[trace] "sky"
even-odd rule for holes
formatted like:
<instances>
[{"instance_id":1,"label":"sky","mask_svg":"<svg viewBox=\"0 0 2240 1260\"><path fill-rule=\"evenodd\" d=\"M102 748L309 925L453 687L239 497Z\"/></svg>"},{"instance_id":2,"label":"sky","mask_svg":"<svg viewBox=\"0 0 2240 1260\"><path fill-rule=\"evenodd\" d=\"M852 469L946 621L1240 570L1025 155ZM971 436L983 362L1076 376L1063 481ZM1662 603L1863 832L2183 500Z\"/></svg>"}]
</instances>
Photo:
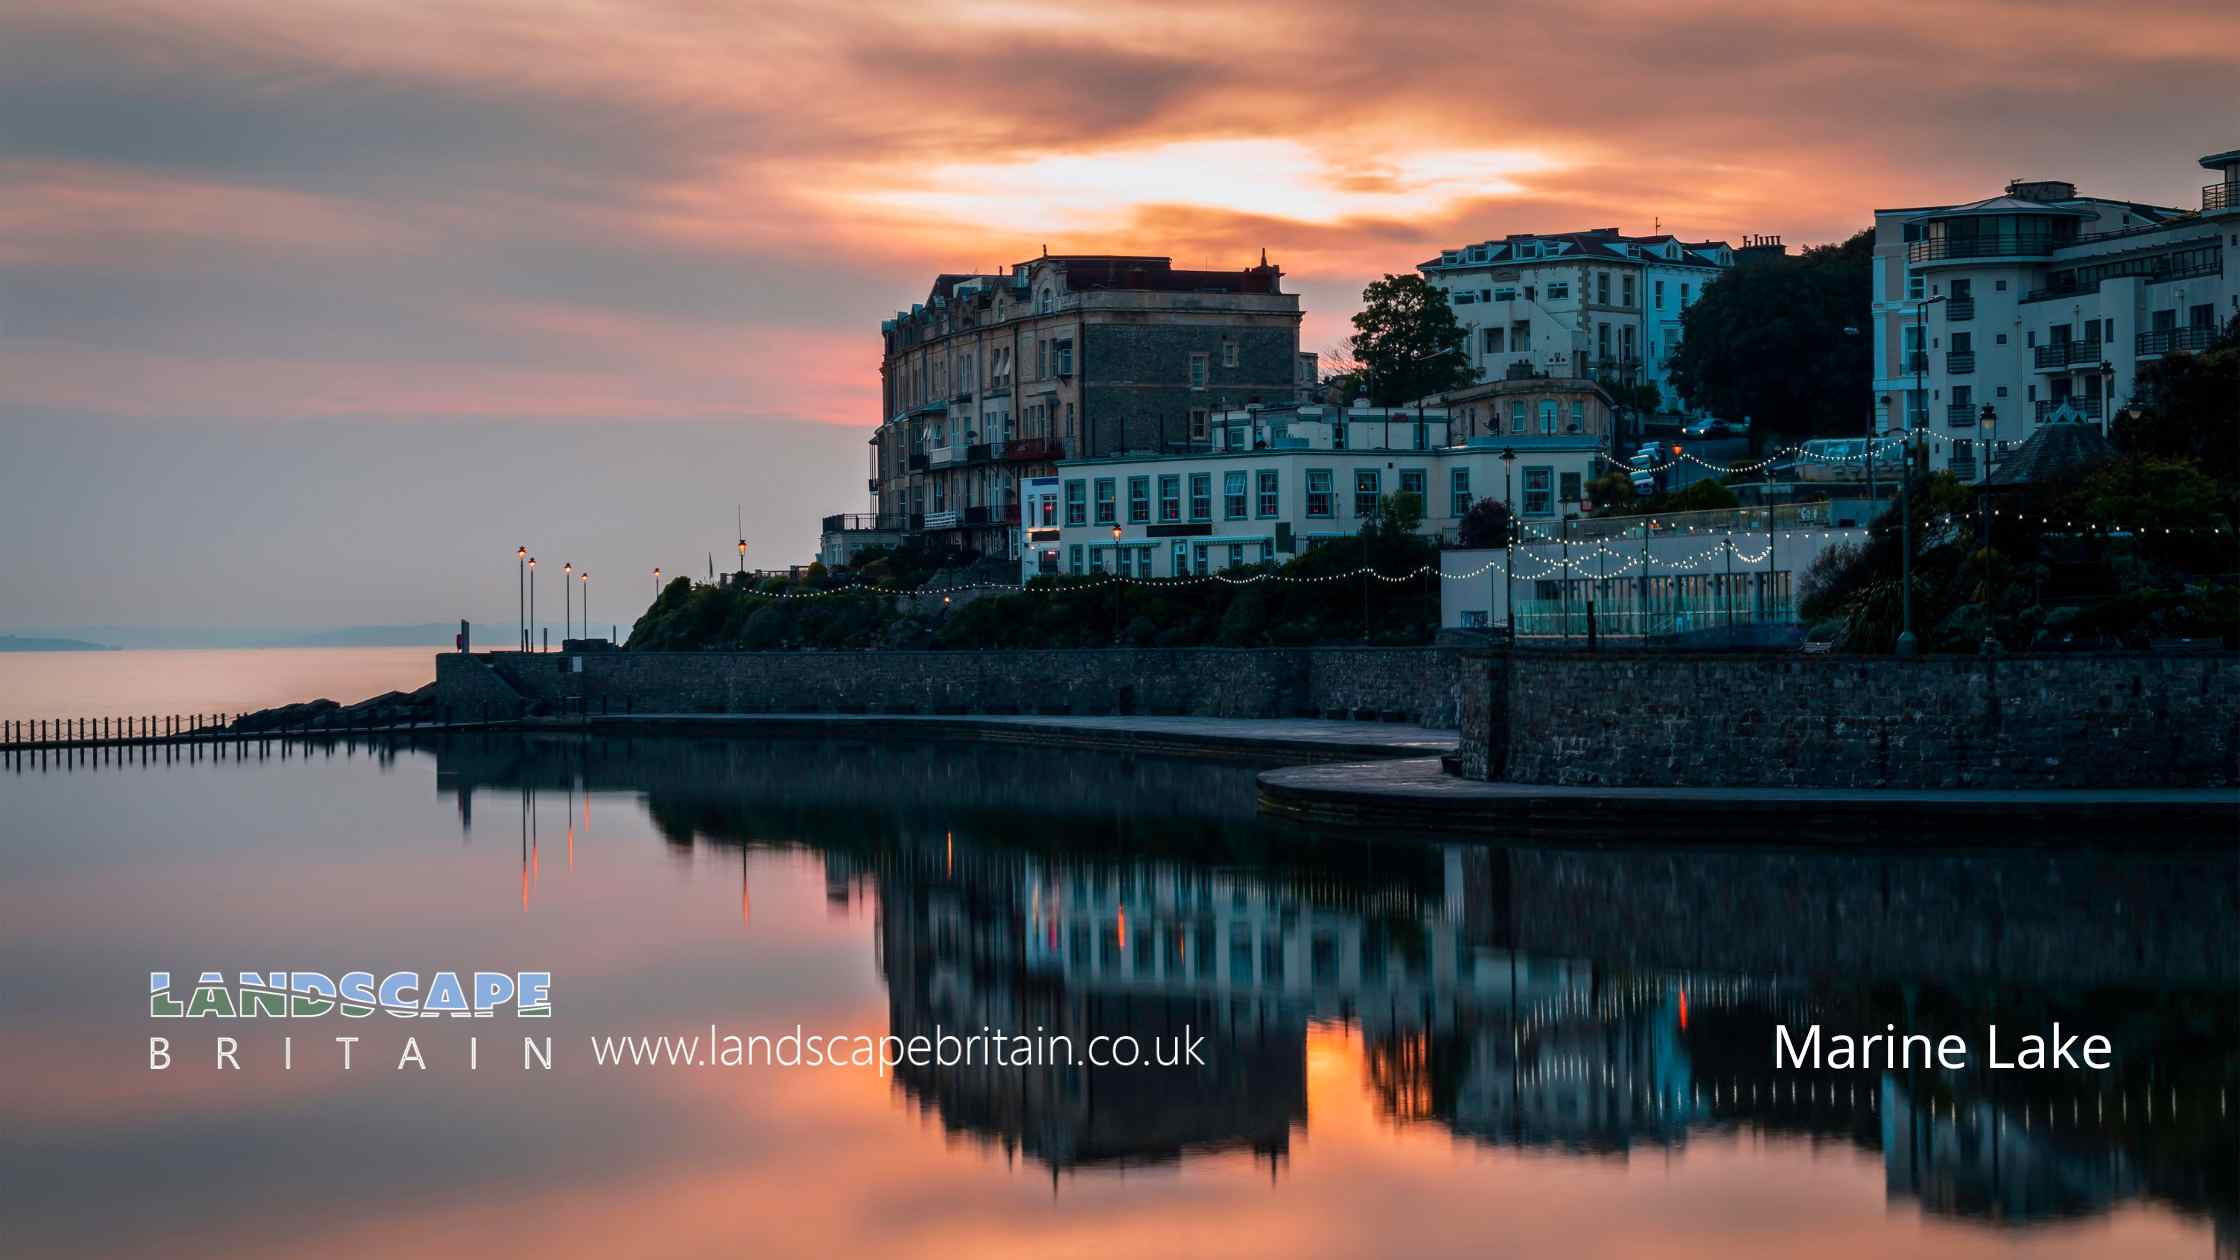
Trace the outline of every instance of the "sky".
<instances>
[{"instance_id":1,"label":"sky","mask_svg":"<svg viewBox=\"0 0 2240 1260\"><path fill-rule=\"evenodd\" d=\"M2106 3L1419 3L941 0L914 3L262 0L0 0L0 630L110 623L195 626L507 621L515 546L589 569L618 602L733 545L736 508L758 566L809 560L822 514L863 510L883 317L922 298L936 272L998 269L1042 251L1165 253L1184 266L1241 268L1267 249L1307 308L1303 349L1337 345L1364 282L1458 244L1524 231L1610 226L1709 239L1776 233L1794 246L1840 239L1871 221L1871 208L1975 199L2017 177L2074 179L2084 191L2193 205L2203 153L2240 145L2240 5L2169 0L2148 20Z\"/></svg>"}]
</instances>

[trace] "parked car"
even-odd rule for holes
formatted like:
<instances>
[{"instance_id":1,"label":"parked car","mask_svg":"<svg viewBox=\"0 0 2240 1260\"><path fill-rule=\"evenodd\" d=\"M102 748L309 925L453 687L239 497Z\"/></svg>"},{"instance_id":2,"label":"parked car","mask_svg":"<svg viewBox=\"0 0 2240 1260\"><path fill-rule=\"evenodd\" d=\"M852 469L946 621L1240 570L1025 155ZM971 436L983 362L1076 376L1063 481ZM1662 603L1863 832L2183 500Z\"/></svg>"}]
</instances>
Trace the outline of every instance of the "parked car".
<instances>
[{"instance_id":1,"label":"parked car","mask_svg":"<svg viewBox=\"0 0 2240 1260\"><path fill-rule=\"evenodd\" d=\"M1721 432L1721 422L1712 418L1706 417L1691 422L1682 429L1683 436L1694 438L1707 438Z\"/></svg>"}]
</instances>

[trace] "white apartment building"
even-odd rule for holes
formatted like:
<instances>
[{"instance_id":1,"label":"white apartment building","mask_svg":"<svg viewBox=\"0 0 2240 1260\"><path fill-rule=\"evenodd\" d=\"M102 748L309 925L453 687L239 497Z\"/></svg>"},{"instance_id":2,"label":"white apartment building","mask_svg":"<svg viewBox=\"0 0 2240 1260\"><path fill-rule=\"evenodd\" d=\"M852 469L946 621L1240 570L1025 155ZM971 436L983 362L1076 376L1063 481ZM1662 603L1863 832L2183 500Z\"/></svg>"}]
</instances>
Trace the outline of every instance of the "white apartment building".
<instances>
[{"instance_id":1,"label":"white apartment building","mask_svg":"<svg viewBox=\"0 0 2240 1260\"><path fill-rule=\"evenodd\" d=\"M1685 403L1669 385L1665 365L1680 339L1681 315L1721 273L1735 264L1737 251L1721 241L1684 242L1671 235L1625 236L1612 227L1579 232L1515 235L1448 250L1417 269L1443 292L1468 334L1467 351L1483 382L1529 372L1552 377L1588 378L1611 384L1646 382L1658 388L1666 412L1684 411ZM1778 253L1779 242L1771 239L1751 246Z\"/></svg>"},{"instance_id":2,"label":"white apartment building","mask_svg":"<svg viewBox=\"0 0 2240 1260\"><path fill-rule=\"evenodd\" d=\"M1029 492L1034 519L1021 521L1027 551L1022 576L1113 571L1139 577L1189 576L1290 558L1317 545L1353 537L1377 514L1381 498L1399 491L1417 495L1424 505L1423 535L1451 538L1478 497L1507 495L1521 519L1546 525L1579 513L1583 489L1595 477L1604 443L1593 435L1556 433L1477 437L1453 445L1448 414L1440 408L1374 408L1363 402L1349 408L1325 404L1288 404L1228 410L1211 417L1211 449L1174 454L1130 454L1058 462L1053 527L1046 498Z\"/></svg>"},{"instance_id":3,"label":"white apartment building","mask_svg":"<svg viewBox=\"0 0 2240 1260\"><path fill-rule=\"evenodd\" d=\"M2015 181L1999 196L1966 204L1877 210L1873 305L1875 426L1881 432L1899 432L1906 418L1934 436L1927 444L1932 466L1971 479L1979 474L1978 451L1989 437L2008 448L2054 417L2106 422L2131 398L2141 366L2165 355L2205 348L2240 309L2240 149L2200 159L2218 178L2203 188L2198 207L2167 207L2081 194L2063 181Z\"/></svg>"}]
</instances>

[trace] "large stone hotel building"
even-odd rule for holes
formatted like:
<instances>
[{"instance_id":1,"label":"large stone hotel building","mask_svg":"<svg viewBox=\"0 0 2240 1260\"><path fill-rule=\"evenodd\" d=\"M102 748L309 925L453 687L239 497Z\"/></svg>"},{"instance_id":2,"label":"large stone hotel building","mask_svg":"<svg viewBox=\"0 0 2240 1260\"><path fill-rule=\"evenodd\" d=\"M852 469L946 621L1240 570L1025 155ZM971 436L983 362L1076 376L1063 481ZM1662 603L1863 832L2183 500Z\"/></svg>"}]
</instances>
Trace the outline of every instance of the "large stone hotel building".
<instances>
[{"instance_id":1,"label":"large stone hotel building","mask_svg":"<svg viewBox=\"0 0 2240 1260\"><path fill-rule=\"evenodd\" d=\"M1300 355L1298 296L1281 291L1281 269L1267 261L1235 271L1184 270L1157 256L1045 255L996 274L943 274L936 279L925 300L883 322L882 418L870 442L873 516L827 518L825 558L845 562L856 546L922 533L984 556L1013 557L1020 516L1020 479L1054 474L1058 460L1205 447L1210 415L1235 406L1294 401L1314 383L1311 356Z\"/></svg>"}]
</instances>

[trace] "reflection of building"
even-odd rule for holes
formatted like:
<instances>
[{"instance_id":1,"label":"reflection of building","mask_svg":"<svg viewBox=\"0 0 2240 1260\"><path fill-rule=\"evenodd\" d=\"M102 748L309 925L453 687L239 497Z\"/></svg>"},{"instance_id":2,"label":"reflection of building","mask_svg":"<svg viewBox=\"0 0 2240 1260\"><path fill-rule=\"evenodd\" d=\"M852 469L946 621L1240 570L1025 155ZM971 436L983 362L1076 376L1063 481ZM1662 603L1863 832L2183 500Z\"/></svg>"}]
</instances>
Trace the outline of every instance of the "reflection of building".
<instances>
[{"instance_id":1,"label":"reflection of building","mask_svg":"<svg viewBox=\"0 0 2240 1260\"><path fill-rule=\"evenodd\" d=\"M1896 1076L1885 1076L1880 1083L1881 1140L1888 1193L1894 1198L1915 1198L1933 1214L2023 1222L2099 1213L2138 1193L2138 1178L2121 1152L2050 1129L2043 1111L2034 1129L2011 1111L1980 1098L1945 1105L1942 1115L1906 1090Z\"/></svg>"},{"instance_id":2,"label":"reflection of building","mask_svg":"<svg viewBox=\"0 0 2240 1260\"><path fill-rule=\"evenodd\" d=\"M1999 196L1959 205L1877 210L1873 302L1875 427L1896 431L1909 413L1914 425L1950 440L1928 444L1933 467L1951 467L1967 481L1976 477L1984 409L1992 408L2002 449L2053 419L2080 419L2104 425L2133 394L2140 368L2168 355L2205 350L2240 307L2240 149L2200 159L2218 178L2203 189L2199 207L2163 207L2079 193L2075 185L2059 180L2016 180Z\"/></svg>"}]
</instances>

